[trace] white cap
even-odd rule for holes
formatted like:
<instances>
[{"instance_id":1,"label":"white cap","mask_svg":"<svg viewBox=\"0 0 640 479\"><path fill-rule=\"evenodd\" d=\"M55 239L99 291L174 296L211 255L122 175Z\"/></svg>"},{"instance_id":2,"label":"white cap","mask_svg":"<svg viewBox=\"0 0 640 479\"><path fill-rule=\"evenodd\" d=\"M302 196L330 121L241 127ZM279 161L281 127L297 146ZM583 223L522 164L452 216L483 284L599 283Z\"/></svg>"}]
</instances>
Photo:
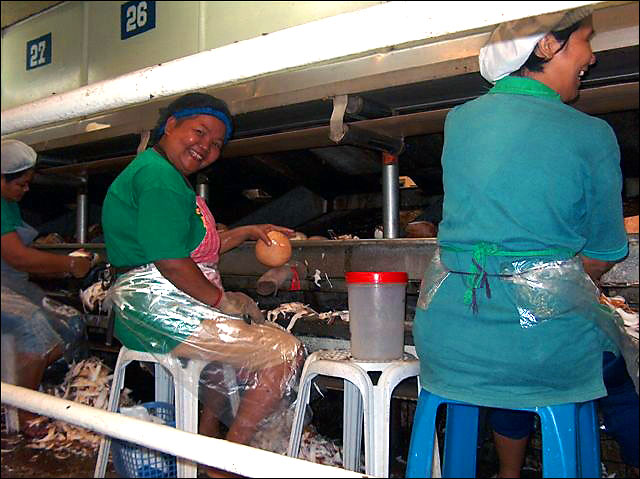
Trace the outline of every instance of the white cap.
<instances>
[{"instance_id":1,"label":"white cap","mask_svg":"<svg viewBox=\"0 0 640 479\"><path fill-rule=\"evenodd\" d=\"M519 69L527 60L540 40L549 32L562 30L578 22L592 13L592 7L581 7L568 11L554 13L511 21L500 24L492 33L488 42L480 51L479 58L480 73L486 80L493 83Z\"/></svg>"},{"instance_id":2,"label":"white cap","mask_svg":"<svg viewBox=\"0 0 640 479\"><path fill-rule=\"evenodd\" d=\"M36 163L37 154L33 148L18 140L11 139L1 141L1 174L7 174L16 173L34 167Z\"/></svg>"}]
</instances>

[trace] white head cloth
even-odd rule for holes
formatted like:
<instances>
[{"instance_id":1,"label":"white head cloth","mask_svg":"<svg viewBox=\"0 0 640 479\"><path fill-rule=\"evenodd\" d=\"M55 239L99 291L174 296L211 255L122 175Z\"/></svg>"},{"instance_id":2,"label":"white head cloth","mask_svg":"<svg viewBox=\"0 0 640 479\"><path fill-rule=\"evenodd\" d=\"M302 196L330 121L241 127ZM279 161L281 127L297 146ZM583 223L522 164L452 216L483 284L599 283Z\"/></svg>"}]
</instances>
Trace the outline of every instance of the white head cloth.
<instances>
[{"instance_id":1,"label":"white head cloth","mask_svg":"<svg viewBox=\"0 0 640 479\"><path fill-rule=\"evenodd\" d=\"M8 174L15 173L34 167L36 163L37 154L33 148L18 140L11 139L1 141L1 174Z\"/></svg>"},{"instance_id":2,"label":"white head cloth","mask_svg":"<svg viewBox=\"0 0 640 479\"><path fill-rule=\"evenodd\" d=\"M562 30L570 26L588 16L592 13L592 8L586 7L581 7L572 10L548 14L506 22L501 24L494 30L485 46L481 48L479 56L480 73L488 81L493 83L519 69L527 60L535 48L539 40L543 38L549 32Z\"/></svg>"}]
</instances>

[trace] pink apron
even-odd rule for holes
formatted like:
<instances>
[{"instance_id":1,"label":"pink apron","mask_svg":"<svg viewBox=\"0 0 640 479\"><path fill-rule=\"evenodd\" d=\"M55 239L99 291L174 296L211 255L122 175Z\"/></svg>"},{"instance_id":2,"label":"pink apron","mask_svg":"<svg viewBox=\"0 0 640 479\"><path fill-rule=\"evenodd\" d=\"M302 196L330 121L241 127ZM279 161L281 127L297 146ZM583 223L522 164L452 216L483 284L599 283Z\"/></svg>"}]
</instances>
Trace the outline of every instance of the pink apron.
<instances>
[{"instance_id":1,"label":"pink apron","mask_svg":"<svg viewBox=\"0 0 640 479\"><path fill-rule=\"evenodd\" d=\"M196 196L197 209L196 210L202 220L206 230L205 236L196 249L191 252L190 256L198 265L207 279L217 287L223 290L221 279L217 266L219 259L220 239L216 227L215 220L207 205L205 200L200 196Z\"/></svg>"}]
</instances>

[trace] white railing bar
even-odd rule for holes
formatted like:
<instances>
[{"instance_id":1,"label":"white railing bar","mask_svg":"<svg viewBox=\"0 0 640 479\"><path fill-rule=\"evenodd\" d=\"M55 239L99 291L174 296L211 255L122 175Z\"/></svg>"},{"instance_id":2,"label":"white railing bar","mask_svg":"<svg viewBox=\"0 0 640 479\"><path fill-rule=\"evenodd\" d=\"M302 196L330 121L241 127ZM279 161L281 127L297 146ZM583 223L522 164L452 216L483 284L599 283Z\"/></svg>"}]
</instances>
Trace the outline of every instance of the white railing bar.
<instances>
[{"instance_id":1,"label":"white railing bar","mask_svg":"<svg viewBox=\"0 0 640 479\"><path fill-rule=\"evenodd\" d=\"M2 382L1 387L1 402L6 404L77 425L106 435L138 444L200 463L249 477L369 477L364 474L335 467L315 463L223 440L186 432L164 425L152 423L55 397L50 395Z\"/></svg>"}]
</instances>

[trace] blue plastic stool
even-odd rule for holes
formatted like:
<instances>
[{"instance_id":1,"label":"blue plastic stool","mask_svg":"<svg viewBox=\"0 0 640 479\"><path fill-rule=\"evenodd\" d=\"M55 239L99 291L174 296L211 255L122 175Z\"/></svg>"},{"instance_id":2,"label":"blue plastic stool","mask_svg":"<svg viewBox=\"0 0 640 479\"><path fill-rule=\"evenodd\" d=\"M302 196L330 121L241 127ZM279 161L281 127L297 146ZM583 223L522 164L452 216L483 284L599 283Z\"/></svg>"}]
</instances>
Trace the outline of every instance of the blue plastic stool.
<instances>
[{"instance_id":1,"label":"blue plastic stool","mask_svg":"<svg viewBox=\"0 0 640 479\"><path fill-rule=\"evenodd\" d=\"M407 464L406 477L430 477L437 408L444 402L447 406L446 427L443 460L443 477L456 477L461 478L476 477L476 458L479 406L444 398L422 389L420 393L414 419ZM542 462L544 478L557 478L600 477L601 470L600 457L599 426L595 401L580 403L570 403L544 407L519 408L515 410L530 411L536 413L540 418L542 437Z\"/></svg>"}]
</instances>

